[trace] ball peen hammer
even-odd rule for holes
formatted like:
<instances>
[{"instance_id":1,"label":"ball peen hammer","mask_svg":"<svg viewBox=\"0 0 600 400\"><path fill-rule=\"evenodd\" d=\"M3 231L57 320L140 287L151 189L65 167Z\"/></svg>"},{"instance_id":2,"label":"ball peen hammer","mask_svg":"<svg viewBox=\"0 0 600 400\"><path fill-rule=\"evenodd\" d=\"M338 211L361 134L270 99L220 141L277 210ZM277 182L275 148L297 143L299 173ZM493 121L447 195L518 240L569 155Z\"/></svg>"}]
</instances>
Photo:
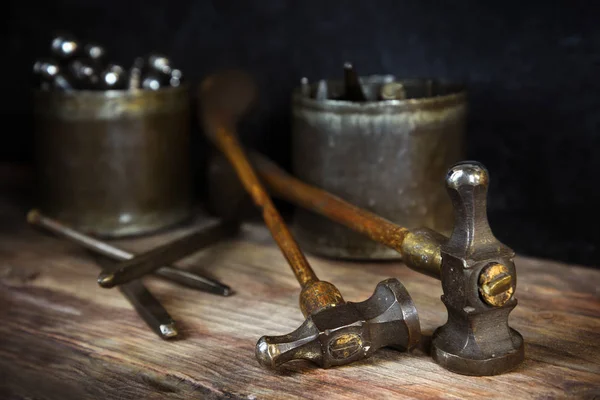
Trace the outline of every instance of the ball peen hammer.
<instances>
[{"instance_id":1,"label":"ball peen hammer","mask_svg":"<svg viewBox=\"0 0 600 400\"><path fill-rule=\"evenodd\" d=\"M381 347L390 346L408 350L417 345L420 338L420 327L416 309L404 286L397 279L388 279L378 284L373 295L365 301L359 303L345 302L339 290L332 284L318 279L270 198L249 161L237 137L235 127L237 120L250 106L256 95L256 88L252 79L242 71L227 71L207 77L198 89L201 106L199 115L206 134L215 146L220 149L231 164L243 186L262 213L264 221L295 275L302 288L300 296L300 307L306 319L300 327L291 333L283 336L262 336L256 346L256 357L261 365L272 368L292 360L303 359L309 360L325 368L349 363L369 356Z\"/></svg>"}]
</instances>

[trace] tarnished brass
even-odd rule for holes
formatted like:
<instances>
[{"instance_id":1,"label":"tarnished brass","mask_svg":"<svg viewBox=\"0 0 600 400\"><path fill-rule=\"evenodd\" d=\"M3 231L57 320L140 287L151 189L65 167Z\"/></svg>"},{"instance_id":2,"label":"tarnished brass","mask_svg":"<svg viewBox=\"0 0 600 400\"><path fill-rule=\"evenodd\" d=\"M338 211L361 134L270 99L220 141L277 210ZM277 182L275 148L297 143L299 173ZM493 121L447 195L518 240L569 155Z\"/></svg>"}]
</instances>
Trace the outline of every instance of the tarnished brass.
<instances>
[{"instance_id":1,"label":"tarnished brass","mask_svg":"<svg viewBox=\"0 0 600 400\"><path fill-rule=\"evenodd\" d=\"M344 304L344 300L338 289L331 283L323 281L318 281L303 287L300 296L300 307L302 312L305 317L332 306Z\"/></svg>"},{"instance_id":2,"label":"tarnished brass","mask_svg":"<svg viewBox=\"0 0 600 400\"><path fill-rule=\"evenodd\" d=\"M191 179L189 129L189 98L185 87L163 89L156 91L128 90L89 91L85 90L68 92L40 91L35 93L34 109L36 122L36 154L39 183L39 206L43 212L87 233L112 237L148 233L182 221L191 216Z\"/></svg>"},{"instance_id":3,"label":"tarnished brass","mask_svg":"<svg viewBox=\"0 0 600 400\"><path fill-rule=\"evenodd\" d=\"M402 100L406 98L406 92L404 86L401 82L390 82L383 85L380 91L380 96L382 100Z\"/></svg>"},{"instance_id":4,"label":"tarnished brass","mask_svg":"<svg viewBox=\"0 0 600 400\"><path fill-rule=\"evenodd\" d=\"M198 91L202 106L199 113L208 137L226 156L244 187L262 213L264 221L289 264L302 288L300 299L300 308L307 319L301 327L287 335L275 337L262 337L256 345L256 357L263 366L274 368L291 360L306 359L325 367L346 364L369 356L380 347L389 346L410 349L419 342L420 330L416 309L404 287L395 278L380 283L374 295L363 303L346 303L337 288L332 284L318 279L257 176L237 137L235 126L238 118L250 105L257 93L253 80L243 72L231 71L211 76L204 81Z\"/></svg>"},{"instance_id":5,"label":"tarnished brass","mask_svg":"<svg viewBox=\"0 0 600 400\"><path fill-rule=\"evenodd\" d=\"M501 264L493 263L485 268L481 273L479 279L480 293L485 302L490 305L500 307L510 300L514 292L513 280L509 270L507 267Z\"/></svg>"},{"instance_id":6,"label":"tarnished brass","mask_svg":"<svg viewBox=\"0 0 600 400\"><path fill-rule=\"evenodd\" d=\"M421 228L407 233L398 251L402 255L403 261L410 268L436 279L440 279L442 260L440 248L440 244L444 243L448 239L440 233L426 228Z\"/></svg>"},{"instance_id":7,"label":"tarnished brass","mask_svg":"<svg viewBox=\"0 0 600 400\"><path fill-rule=\"evenodd\" d=\"M488 223L486 213L486 200L489 177L485 168L477 162L466 162L457 164L450 169L446 177L446 188L451 197L455 216L453 233L449 238L428 229L411 231L355 206L323 190L306 184L293 177L257 153L252 153L253 162L261 178L275 195L346 226L401 253L403 260L410 268L441 280L444 293L442 299L448 310L448 322L434 333L432 345L432 357L441 365L450 370L461 374L482 376L504 373L514 368L524 360L523 336L508 326L508 315L518 303L513 295L516 285L516 271L513 260L514 252L494 237Z\"/></svg>"}]
</instances>

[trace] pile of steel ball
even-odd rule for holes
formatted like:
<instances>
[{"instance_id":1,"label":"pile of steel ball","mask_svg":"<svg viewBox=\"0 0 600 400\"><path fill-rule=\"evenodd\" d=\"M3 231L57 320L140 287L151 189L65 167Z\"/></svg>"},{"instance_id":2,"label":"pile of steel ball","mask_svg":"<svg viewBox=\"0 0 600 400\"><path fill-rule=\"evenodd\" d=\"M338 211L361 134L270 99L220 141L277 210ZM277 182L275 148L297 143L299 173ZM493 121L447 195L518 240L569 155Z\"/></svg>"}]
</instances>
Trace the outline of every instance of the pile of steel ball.
<instances>
[{"instance_id":1,"label":"pile of steel ball","mask_svg":"<svg viewBox=\"0 0 600 400\"><path fill-rule=\"evenodd\" d=\"M157 90L166 86L176 87L182 84L182 74L180 70L173 68L169 59L163 55L155 54L136 58L128 70L117 64L108 62L104 47L94 43L82 44L70 35L63 34L54 37L51 43L51 58L37 60L34 64L33 71L36 78L36 85L42 90L57 90L62 91L85 90Z\"/></svg>"}]
</instances>

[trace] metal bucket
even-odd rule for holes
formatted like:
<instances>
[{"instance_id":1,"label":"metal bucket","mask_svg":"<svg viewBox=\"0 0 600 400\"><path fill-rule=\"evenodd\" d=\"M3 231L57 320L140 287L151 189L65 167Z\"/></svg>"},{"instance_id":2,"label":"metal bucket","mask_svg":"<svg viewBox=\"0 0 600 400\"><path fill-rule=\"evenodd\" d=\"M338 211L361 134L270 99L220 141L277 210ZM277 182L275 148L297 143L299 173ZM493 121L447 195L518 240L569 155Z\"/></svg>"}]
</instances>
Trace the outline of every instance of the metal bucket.
<instances>
[{"instance_id":1,"label":"metal bucket","mask_svg":"<svg viewBox=\"0 0 600 400\"><path fill-rule=\"evenodd\" d=\"M306 88L295 90L293 97L293 170L296 176L308 183L326 190L358 206L374 212L396 223L409 228L427 227L443 233L450 233L453 222L452 207L443 183L447 168L464 158L464 142L467 106L466 93L462 85L432 80L401 80L407 99L378 101L378 96L383 84L397 80L392 76L372 76L361 78L362 86L368 101L360 103L333 99L343 94L343 82L328 81L328 99L318 100L307 94ZM312 253L329 257L349 259L385 259L400 258L398 253L311 212L297 209L294 220L294 230L302 247ZM318 90L314 83L309 89L312 94Z\"/></svg>"},{"instance_id":2,"label":"metal bucket","mask_svg":"<svg viewBox=\"0 0 600 400\"><path fill-rule=\"evenodd\" d=\"M190 216L192 199L190 156L190 116L188 92L185 87L169 87L154 91L147 90L127 91L85 91L63 92L39 91L35 93L36 143L40 208L47 214L87 232L110 237L150 233L182 221Z\"/></svg>"}]
</instances>

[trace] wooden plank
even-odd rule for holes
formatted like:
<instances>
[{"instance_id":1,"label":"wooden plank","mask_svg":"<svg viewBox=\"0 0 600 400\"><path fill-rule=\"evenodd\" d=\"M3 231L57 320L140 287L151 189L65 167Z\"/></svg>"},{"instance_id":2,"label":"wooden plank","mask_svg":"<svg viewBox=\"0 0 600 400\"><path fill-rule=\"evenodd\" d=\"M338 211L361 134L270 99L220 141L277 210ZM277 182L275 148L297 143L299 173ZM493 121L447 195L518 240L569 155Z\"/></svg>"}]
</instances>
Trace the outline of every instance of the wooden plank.
<instances>
[{"instance_id":1,"label":"wooden plank","mask_svg":"<svg viewBox=\"0 0 600 400\"><path fill-rule=\"evenodd\" d=\"M335 283L348 301L361 301L370 296L379 280L397 276L410 292L419 310L425 347L410 354L384 349L369 359L345 367L323 370L305 362L290 364L277 373L259 367L254 357L254 346L260 335L289 333L304 321L298 307L298 284L263 226L245 224L241 236L187 258L182 264L204 271L234 287L236 294L228 299L195 291L153 278L144 280L181 326L184 339L172 342L161 341L145 325L118 291L99 288L95 281L98 269L86 252L73 245L36 231L23 223L24 210L6 202L0 205L0 249L0 398L29 399L179 399L204 398L254 399L309 398L370 398L521 398L600 397L600 271L525 257L517 258L519 305L511 315L511 325L522 333L526 341L526 362L514 372L494 377L468 377L451 373L436 365L424 351L434 329L445 322L446 312L440 300L441 288L439 282L410 270L398 263L352 263L308 257L320 278ZM190 226L159 236L118 242L124 248L140 251L168 241L191 230Z\"/></svg>"}]
</instances>

